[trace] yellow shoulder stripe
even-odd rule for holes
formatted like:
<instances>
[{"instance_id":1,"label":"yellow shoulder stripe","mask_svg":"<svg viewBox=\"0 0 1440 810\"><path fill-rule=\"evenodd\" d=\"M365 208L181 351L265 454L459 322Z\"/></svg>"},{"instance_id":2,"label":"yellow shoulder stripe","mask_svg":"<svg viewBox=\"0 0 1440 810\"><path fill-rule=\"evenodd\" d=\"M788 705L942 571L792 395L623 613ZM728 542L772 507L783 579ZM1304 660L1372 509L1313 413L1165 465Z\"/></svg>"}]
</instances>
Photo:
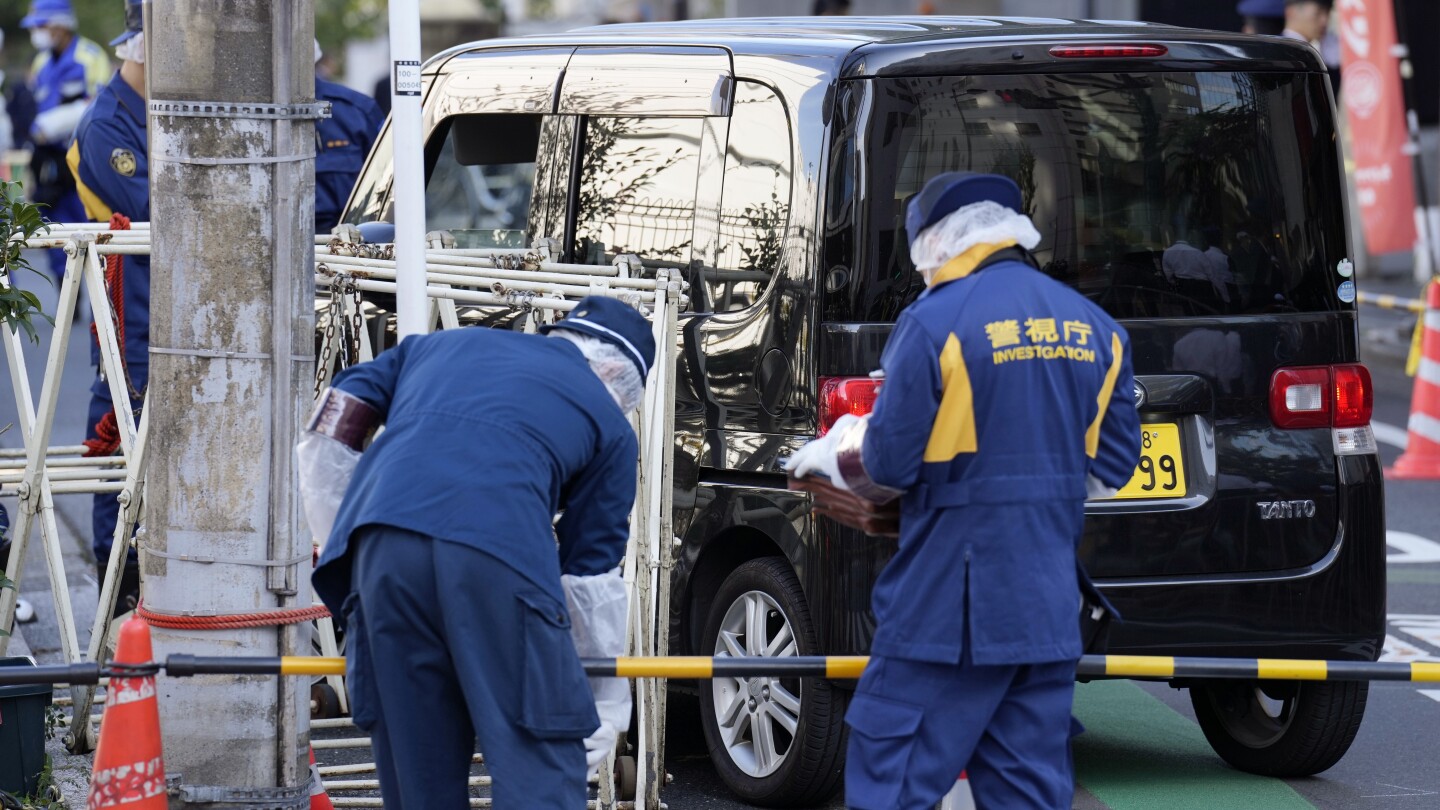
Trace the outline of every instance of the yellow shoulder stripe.
<instances>
[{"instance_id":1,"label":"yellow shoulder stripe","mask_svg":"<svg viewBox=\"0 0 1440 810\"><path fill-rule=\"evenodd\" d=\"M82 180L79 164L80 160L78 141L74 141L67 152L66 161L75 179L78 193L89 217L95 222L108 222L111 218L113 212Z\"/></svg>"},{"instance_id":2,"label":"yellow shoulder stripe","mask_svg":"<svg viewBox=\"0 0 1440 810\"><path fill-rule=\"evenodd\" d=\"M1118 376L1123 354L1123 346L1118 333L1112 333L1112 360L1097 398L1097 414L1086 432L1086 452L1088 457L1095 458L1098 448L1100 430L1110 402Z\"/></svg>"},{"instance_id":3,"label":"yellow shoulder stripe","mask_svg":"<svg viewBox=\"0 0 1440 810\"><path fill-rule=\"evenodd\" d=\"M978 447L972 389L960 342L953 332L947 339L940 356L943 394L935 423L923 457L925 462L948 462L963 453L975 453Z\"/></svg>"},{"instance_id":4,"label":"yellow shoulder stripe","mask_svg":"<svg viewBox=\"0 0 1440 810\"><path fill-rule=\"evenodd\" d=\"M932 287L954 280L967 277L986 259L998 251L1019 244L1015 239L1007 239L992 243L983 243L975 245L963 253L952 258L935 273L928 286Z\"/></svg>"}]
</instances>

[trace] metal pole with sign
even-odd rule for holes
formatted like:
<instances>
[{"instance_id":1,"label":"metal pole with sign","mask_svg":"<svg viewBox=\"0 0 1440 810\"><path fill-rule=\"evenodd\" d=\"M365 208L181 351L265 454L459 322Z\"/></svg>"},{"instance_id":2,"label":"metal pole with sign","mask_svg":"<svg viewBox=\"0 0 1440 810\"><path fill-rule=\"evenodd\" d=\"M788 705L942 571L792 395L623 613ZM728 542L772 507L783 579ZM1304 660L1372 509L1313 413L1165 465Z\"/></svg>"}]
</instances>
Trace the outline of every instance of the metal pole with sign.
<instances>
[{"instance_id":1,"label":"metal pole with sign","mask_svg":"<svg viewBox=\"0 0 1440 810\"><path fill-rule=\"evenodd\" d=\"M400 339L428 331L424 246L425 216L419 12L417 0L391 0L389 7L392 94L391 128L393 143L395 234L395 253L397 265L397 332Z\"/></svg>"}]
</instances>

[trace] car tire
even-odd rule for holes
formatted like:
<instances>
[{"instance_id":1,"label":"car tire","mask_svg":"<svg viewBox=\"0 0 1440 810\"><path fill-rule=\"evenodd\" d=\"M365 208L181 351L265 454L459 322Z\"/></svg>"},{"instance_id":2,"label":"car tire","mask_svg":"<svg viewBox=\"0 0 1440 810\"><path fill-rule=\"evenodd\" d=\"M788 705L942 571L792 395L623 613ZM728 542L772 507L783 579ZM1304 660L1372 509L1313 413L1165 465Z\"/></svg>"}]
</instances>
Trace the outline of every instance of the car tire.
<instances>
[{"instance_id":1,"label":"car tire","mask_svg":"<svg viewBox=\"0 0 1440 810\"><path fill-rule=\"evenodd\" d=\"M836 794L842 781L846 733L844 721L845 693L826 680L817 678L717 678L700 683L701 721L708 751L722 781L739 797L752 804L771 807L812 806ZM733 655L765 655L777 657L819 654L813 624L800 584L786 560L777 556L749 560L733 570L717 591L708 616L700 651L721 657Z\"/></svg>"},{"instance_id":2,"label":"car tire","mask_svg":"<svg viewBox=\"0 0 1440 810\"><path fill-rule=\"evenodd\" d=\"M1368 692L1368 682L1325 682L1251 681L1213 681L1190 687L1191 700L1200 725L1211 747L1228 763L1239 770L1272 777L1303 777L1323 772L1338 762L1350 748L1363 718Z\"/></svg>"}]
</instances>

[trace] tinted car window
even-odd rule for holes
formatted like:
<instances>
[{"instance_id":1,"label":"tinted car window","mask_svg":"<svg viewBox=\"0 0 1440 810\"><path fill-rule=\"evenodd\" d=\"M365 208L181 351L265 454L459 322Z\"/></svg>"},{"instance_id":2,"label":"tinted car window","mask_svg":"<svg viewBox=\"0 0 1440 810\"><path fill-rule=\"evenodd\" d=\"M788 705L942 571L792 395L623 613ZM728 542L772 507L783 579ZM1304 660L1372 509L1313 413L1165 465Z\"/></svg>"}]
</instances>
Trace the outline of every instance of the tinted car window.
<instances>
[{"instance_id":1,"label":"tinted car window","mask_svg":"<svg viewBox=\"0 0 1440 810\"><path fill-rule=\"evenodd\" d=\"M1218 73L1082 74L916 78L876 81L867 151L869 240L863 240L856 275L831 296L828 311L857 320L891 320L919 291L903 229L904 206L930 176L949 170L1000 172L1015 179L1023 191L1025 208L1045 238L1034 253L1047 273L1074 286L1120 318L1165 317L1324 310L1336 307L1334 266L1346 256L1338 161L1323 76L1306 74Z\"/></svg>"},{"instance_id":2,"label":"tinted car window","mask_svg":"<svg viewBox=\"0 0 1440 810\"><path fill-rule=\"evenodd\" d=\"M457 248L523 248L528 245L526 235L531 194L534 187L540 116L503 114L456 116L445 120L433 131L426 153L434 152L426 186L426 230L448 230L455 236Z\"/></svg>"},{"instance_id":3,"label":"tinted car window","mask_svg":"<svg viewBox=\"0 0 1440 810\"><path fill-rule=\"evenodd\" d=\"M715 270L705 273L711 309L721 312L743 309L757 300L779 264L783 238L789 215L791 188L791 138L785 105L773 91L762 85L745 82L738 85L729 131L720 219L720 249Z\"/></svg>"},{"instance_id":4,"label":"tinted car window","mask_svg":"<svg viewBox=\"0 0 1440 810\"><path fill-rule=\"evenodd\" d=\"M575 210L574 261L586 264L609 264L618 254L637 254L649 266L684 267L690 262L702 122L698 119L638 118L591 118L584 119L580 180Z\"/></svg>"}]
</instances>

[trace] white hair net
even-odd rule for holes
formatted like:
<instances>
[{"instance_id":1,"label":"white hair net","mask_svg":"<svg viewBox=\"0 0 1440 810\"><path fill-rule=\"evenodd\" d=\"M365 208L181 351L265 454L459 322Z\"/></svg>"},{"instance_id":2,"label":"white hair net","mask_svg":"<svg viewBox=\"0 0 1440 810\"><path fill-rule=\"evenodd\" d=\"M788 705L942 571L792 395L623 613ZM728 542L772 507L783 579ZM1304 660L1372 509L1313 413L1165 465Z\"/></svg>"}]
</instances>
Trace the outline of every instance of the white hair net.
<instances>
[{"instance_id":1,"label":"white hair net","mask_svg":"<svg viewBox=\"0 0 1440 810\"><path fill-rule=\"evenodd\" d=\"M623 412L628 414L641 404L644 394L645 383L628 354L610 342L570 329L554 329L547 336L569 341L579 348L593 371L605 385L612 397Z\"/></svg>"},{"instance_id":2,"label":"white hair net","mask_svg":"<svg viewBox=\"0 0 1440 810\"><path fill-rule=\"evenodd\" d=\"M964 206L947 215L912 239L910 250L913 263L929 284L935 272L952 259L964 253L977 245L1013 241L1028 250L1038 245L1042 238L1028 217L994 201L983 201Z\"/></svg>"},{"instance_id":3,"label":"white hair net","mask_svg":"<svg viewBox=\"0 0 1440 810\"><path fill-rule=\"evenodd\" d=\"M115 47L115 56L122 61L130 61L144 65L145 59L145 34L141 32Z\"/></svg>"}]
</instances>

